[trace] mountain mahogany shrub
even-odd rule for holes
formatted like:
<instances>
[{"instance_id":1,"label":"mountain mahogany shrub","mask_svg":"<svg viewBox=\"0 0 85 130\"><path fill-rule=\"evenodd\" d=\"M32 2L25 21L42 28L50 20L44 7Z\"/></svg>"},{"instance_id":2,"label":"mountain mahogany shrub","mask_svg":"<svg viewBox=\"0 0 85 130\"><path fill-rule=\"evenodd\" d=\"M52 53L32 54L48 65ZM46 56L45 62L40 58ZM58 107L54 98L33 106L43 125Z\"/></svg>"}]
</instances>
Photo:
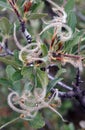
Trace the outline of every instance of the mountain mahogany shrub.
<instances>
[{"instance_id":1,"label":"mountain mahogany shrub","mask_svg":"<svg viewBox=\"0 0 85 130\"><path fill-rule=\"evenodd\" d=\"M8 104L12 110L20 114L20 116L14 120L9 122L6 124L0 127L1 129L10 123L18 119L28 120L31 125L35 123L33 127L38 128L42 128L45 124L44 119L40 113L40 109L47 108L59 115L64 122L67 122L57 110L57 107L61 107L61 98L70 98L75 97L85 109L84 91L80 89L80 82L81 84L80 74L84 68L84 54L80 55L82 49L79 48L79 44L84 41L84 30L79 31L76 27L76 17L74 14L74 22L72 17L74 6L74 0L68 0L67 3L61 3L64 4L60 6L56 3L50 0L44 0L46 1L38 0L20 0L7 0L7 2L0 1L1 11L12 11L13 16L9 14L10 20L5 16L0 19L0 29L1 33L0 50L0 61L4 62L7 66L6 71L8 79L3 83L11 87L10 92L7 99ZM61 80L63 79L61 74L68 72L62 67L67 63L71 64L77 71L76 79L76 83L73 84L73 88L64 84ZM45 21L46 13L42 13L43 9L47 7L46 2L48 2L52 11L55 15L51 20ZM36 36L32 34L34 29L31 23L36 24L35 19L37 19L40 27L39 19L42 19L42 24L44 27L40 32L36 32ZM18 50L10 50L9 47L11 43L8 39L14 39L13 44L15 44ZM50 67L52 67L52 71L54 66L58 68L58 72L53 75L50 71ZM57 84L68 90L67 92L62 92L57 88ZM17 33L23 35L19 40ZM16 20L14 19L16 15ZM4 81L0 80L2 82Z\"/></svg>"}]
</instances>

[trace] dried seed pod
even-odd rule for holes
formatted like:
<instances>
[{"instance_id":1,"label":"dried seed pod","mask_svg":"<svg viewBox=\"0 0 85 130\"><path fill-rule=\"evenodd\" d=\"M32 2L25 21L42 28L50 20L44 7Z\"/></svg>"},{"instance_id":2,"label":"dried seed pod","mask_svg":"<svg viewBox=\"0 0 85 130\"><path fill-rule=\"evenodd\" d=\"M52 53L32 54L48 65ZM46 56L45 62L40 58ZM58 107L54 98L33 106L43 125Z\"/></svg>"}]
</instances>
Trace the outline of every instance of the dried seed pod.
<instances>
[{"instance_id":1,"label":"dried seed pod","mask_svg":"<svg viewBox=\"0 0 85 130\"><path fill-rule=\"evenodd\" d=\"M27 13L29 11L31 6L32 6L32 2L30 1L25 1L24 6L24 13Z\"/></svg>"}]
</instances>

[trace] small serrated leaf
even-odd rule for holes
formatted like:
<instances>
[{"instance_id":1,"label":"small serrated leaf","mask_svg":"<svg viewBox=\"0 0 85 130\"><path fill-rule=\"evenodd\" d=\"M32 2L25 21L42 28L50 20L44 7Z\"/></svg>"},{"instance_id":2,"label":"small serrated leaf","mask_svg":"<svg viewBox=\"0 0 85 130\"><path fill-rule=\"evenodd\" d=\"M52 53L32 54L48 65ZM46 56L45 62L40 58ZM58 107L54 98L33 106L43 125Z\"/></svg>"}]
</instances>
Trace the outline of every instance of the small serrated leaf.
<instances>
[{"instance_id":1,"label":"small serrated leaf","mask_svg":"<svg viewBox=\"0 0 85 130\"><path fill-rule=\"evenodd\" d=\"M56 86L57 83L63 79L64 78L55 78L51 81L50 81L47 87L47 92L51 91L49 90Z\"/></svg>"},{"instance_id":2,"label":"small serrated leaf","mask_svg":"<svg viewBox=\"0 0 85 130\"><path fill-rule=\"evenodd\" d=\"M68 14L70 10L71 11L72 11L74 7L75 1L73 0L68 0L65 6L65 10Z\"/></svg>"},{"instance_id":3,"label":"small serrated leaf","mask_svg":"<svg viewBox=\"0 0 85 130\"><path fill-rule=\"evenodd\" d=\"M71 27L73 32L75 31L75 28L77 23L77 19L75 13L72 11L71 11L68 16L68 20L66 21L68 21L68 25Z\"/></svg>"},{"instance_id":4,"label":"small serrated leaf","mask_svg":"<svg viewBox=\"0 0 85 130\"><path fill-rule=\"evenodd\" d=\"M28 81L26 81L24 86L24 90L26 90L31 91L33 88L32 84Z\"/></svg>"},{"instance_id":5,"label":"small serrated leaf","mask_svg":"<svg viewBox=\"0 0 85 130\"><path fill-rule=\"evenodd\" d=\"M36 0L36 1L31 8L32 13L35 13L40 11L38 10L42 10L44 6L44 2L41 0Z\"/></svg>"},{"instance_id":6,"label":"small serrated leaf","mask_svg":"<svg viewBox=\"0 0 85 130\"><path fill-rule=\"evenodd\" d=\"M19 51L18 50L14 50L14 58L17 63L22 65L22 63L19 59Z\"/></svg>"},{"instance_id":7,"label":"small serrated leaf","mask_svg":"<svg viewBox=\"0 0 85 130\"><path fill-rule=\"evenodd\" d=\"M21 87L22 89L21 85L21 81L19 79L18 81L14 81L12 84L12 88L16 91L20 93L22 91Z\"/></svg>"},{"instance_id":8,"label":"small serrated leaf","mask_svg":"<svg viewBox=\"0 0 85 130\"><path fill-rule=\"evenodd\" d=\"M57 73L56 76L56 77L60 77L62 74L67 72L66 69L60 68Z\"/></svg>"},{"instance_id":9,"label":"small serrated leaf","mask_svg":"<svg viewBox=\"0 0 85 130\"><path fill-rule=\"evenodd\" d=\"M75 33L72 40L69 41L65 43L65 51L69 53L71 53L74 46L78 44L79 44L79 42L81 38L82 36L83 38L84 32L82 29L80 32L75 32Z\"/></svg>"},{"instance_id":10,"label":"small serrated leaf","mask_svg":"<svg viewBox=\"0 0 85 130\"><path fill-rule=\"evenodd\" d=\"M7 77L11 80L12 80L12 76L15 72L15 69L10 65L8 65L6 69Z\"/></svg>"},{"instance_id":11,"label":"small serrated leaf","mask_svg":"<svg viewBox=\"0 0 85 130\"><path fill-rule=\"evenodd\" d=\"M23 67L21 73L24 77L25 74L26 76L31 74L33 71L33 67Z\"/></svg>"},{"instance_id":12,"label":"small serrated leaf","mask_svg":"<svg viewBox=\"0 0 85 130\"><path fill-rule=\"evenodd\" d=\"M41 44L41 48L42 50L43 56L46 56L48 53L48 49L46 45L45 44Z\"/></svg>"},{"instance_id":13,"label":"small serrated leaf","mask_svg":"<svg viewBox=\"0 0 85 130\"><path fill-rule=\"evenodd\" d=\"M22 74L24 78L25 77L34 82L34 76L33 67L29 66L27 67L23 67L21 71L21 76Z\"/></svg>"},{"instance_id":14,"label":"small serrated leaf","mask_svg":"<svg viewBox=\"0 0 85 130\"><path fill-rule=\"evenodd\" d=\"M42 128L45 124L45 122L41 114L39 113L38 113L35 118L31 121L29 121L30 126L31 126L35 129L37 129Z\"/></svg>"},{"instance_id":15,"label":"small serrated leaf","mask_svg":"<svg viewBox=\"0 0 85 130\"><path fill-rule=\"evenodd\" d=\"M15 81L22 79L23 76L21 74L21 70L20 72L19 70L15 72L12 76L12 80Z\"/></svg>"},{"instance_id":16,"label":"small serrated leaf","mask_svg":"<svg viewBox=\"0 0 85 130\"><path fill-rule=\"evenodd\" d=\"M43 86L41 87L46 87L48 84L48 77L46 72L42 71L41 70L37 68L37 76L39 80L41 85Z\"/></svg>"}]
</instances>

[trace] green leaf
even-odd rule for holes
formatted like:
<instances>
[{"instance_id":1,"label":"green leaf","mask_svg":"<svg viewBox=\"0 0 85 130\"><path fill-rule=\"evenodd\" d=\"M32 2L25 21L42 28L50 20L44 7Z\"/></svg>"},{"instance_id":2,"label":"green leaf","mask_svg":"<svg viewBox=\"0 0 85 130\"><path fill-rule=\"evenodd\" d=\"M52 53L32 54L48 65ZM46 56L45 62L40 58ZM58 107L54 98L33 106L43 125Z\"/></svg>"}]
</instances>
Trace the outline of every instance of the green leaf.
<instances>
[{"instance_id":1,"label":"green leaf","mask_svg":"<svg viewBox=\"0 0 85 130\"><path fill-rule=\"evenodd\" d=\"M4 85L8 86L7 87L11 85L11 84L8 80L4 78L0 78L0 84Z\"/></svg>"},{"instance_id":2,"label":"green leaf","mask_svg":"<svg viewBox=\"0 0 85 130\"><path fill-rule=\"evenodd\" d=\"M63 79L64 78L57 78L59 77L55 78L49 82L48 86L47 87L47 92L51 91L49 90L56 86L57 83Z\"/></svg>"},{"instance_id":3,"label":"green leaf","mask_svg":"<svg viewBox=\"0 0 85 130\"><path fill-rule=\"evenodd\" d=\"M24 78L25 77L34 82L34 78L35 74L34 76L34 71L33 67L29 66L27 67L23 67L21 71L21 76L22 74Z\"/></svg>"},{"instance_id":4,"label":"green leaf","mask_svg":"<svg viewBox=\"0 0 85 130\"><path fill-rule=\"evenodd\" d=\"M7 9L11 9L11 8L8 4L7 2L0 1L0 6Z\"/></svg>"},{"instance_id":5,"label":"green leaf","mask_svg":"<svg viewBox=\"0 0 85 130\"><path fill-rule=\"evenodd\" d=\"M74 126L71 122L69 125L70 130L75 130Z\"/></svg>"},{"instance_id":6,"label":"green leaf","mask_svg":"<svg viewBox=\"0 0 85 130\"><path fill-rule=\"evenodd\" d=\"M66 69L64 69L60 67L60 68L57 73L56 76L57 77L61 76L62 74L67 72Z\"/></svg>"},{"instance_id":7,"label":"green leaf","mask_svg":"<svg viewBox=\"0 0 85 130\"><path fill-rule=\"evenodd\" d=\"M16 91L20 93L21 91L22 93L22 87L23 87L20 80L16 81L15 80L12 84L12 88Z\"/></svg>"},{"instance_id":8,"label":"green leaf","mask_svg":"<svg viewBox=\"0 0 85 130\"><path fill-rule=\"evenodd\" d=\"M41 87L46 87L48 84L48 78L47 73L37 68L36 72L37 70L37 77L40 82L40 84L43 86Z\"/></svg>"},{"instance_id":9,"label":"green leaf","mask_svg":"<svg viewBox=\"0 0 85 130\"><path fill-rule=\"evenodd\" d=\"M45 44L41 44L41 48L42 50L43 56L46 56L48 53L48 49L46 45Z\"/></svg>"},{"instance_id":10,"label":"green leaf","mask_svg":"<svg viewBox=\"0 0 85 130\"><path fill-rule=\"evenodd\" d=\"M23 0L19 0L21 1L17 0L16 4L17 4L19 8L21 8L25 1Z\"/></svg>"},{"instance_id":11,"label":"green leaf","mask_svg":"<svg viewBox=\"0 0 85 130\"><path fill-rule=\"evenodd\" d=\"M33 88L32 84L28 81L26 81L24 86L24 90L26 90L31 91Z\"/></svg>"},{"instance_id":12,"label":"green leaf","mask_svg":"<svg viewBox=\"0 0 85 130\"><path fill-rule=\"evenodd\" d=\"M27 18L30 19L35 19L33 20L38 19L39 19L44 17L48 15L44 13L31 13L31 15L28 15Z\"/></svg>"},{"instance_id":13,"label":"green leaf","mask_svg":"<svg viewBox=\"0 0 85 130\"><path fill-rule=\"evenodd\" d=\"M44 6L44 2L41 0L36 0L36 1L31 8L32 12L33 13L34 13L38 12L42 10Z\"/></svg>"},{"instance_id":14,"label":"green leaf","mask_svg":"<svg viewBox=\"0 0 85 130\"><path fill-rule=\"evenodd\" d=\"M71 11L68 16L68 24L72 29L72 30L74 33L75 29L77 22L76 16L74 12L72 11Z\"/></svg>"},{"instance_id":15,"label":"green leaf","mask_svg":"<svg viewBox=\"0 0 85 130\"><path fill-rule=\"evenodd\" d=\"M73 36L73 39L67 42L66 42L64 47L66 52L71 53L74 46L79 44L81 37L83 37L84 33L84 31L82 30L79 32L75 32Z\"/></svg>"},{"instance_id":16,"label":"green leaf","mask_svg":"<svg viewBox=\"0 0 85 130\"><path fill-rule=\"evenodd\" d=\"M11 81L12 79L12 77L15 72L15 69L10 65L8 65L6 69L7 76Z\"/></svg>"},{"instance_id":17,"label":"green leaf","mask_svg":"<svg viewBox=\"0 0 85 130\"><path fill-rule=\"evenodd\" d=\"M33 13L37 12L39 5L40 4L36 3L34 4L33 5L31 8L32 12Z\"/></svg>"},{"instance_id":18,"label":"green leaf","mask_svg":"<svg viewBox=\"0 0 85 130\"><path fill-rule=\"evenodd\" d=\"M22 63L19 59L19 51L18 50L14 50L14 58L17 63L22 65Z\"/></svg>"},{"instance_id":19,"label":"green leaf","mask_svg":"<svg viewBox=\"0 0 85 130\"><path fill-rule=\"evenodd\" d=\"M0 61L6 64L6 65L10 65L17 69L19 69L23 66L21 64L17 64L16 61L2 57L0 57Z\"/></svg>"},{"instance_id":20,"label":"green leaf","mask_svg":"<svg viewBox=\"0 0 85 130\"><path fill-rule=\"evenodd\" d=\"M64 125L63 128L65 130L75 130L74 126L71 122L69 125Z\"/></svg>"},{"instance_id":21,"label":"green leaf","mask_svg":"<svg viewBox=\"0 0 85 130\"><path fill-rule=\"evenodd\" d=\"M13 81L16 81L22 79L23 76L21 75L21 71L17 70L19 71L15 71L17 72L13 73L12 78Z\"/></svg>"},{"instance_id":22,"label":"green leaf","mask_svg":"<svg viewBox=\"0 0 85 130\"><path fill-rule=\"evenodd\" d=\"M73 10L75 3L75 1L73 0L68 0L65 6L65 11L68 13Z\"/></svg>"},{"instance_id":23,"label":"green leaf","mask_svg":"<svg viewBox=\"0 0 85 130\"><path fill-rule=\"evenodd\" d=\"M41 114L39 113L38 113L35 118L31 121L29 121L30 126L34 128L34 129L38 129L43 127L45 124L45 122Z\"/></svg>"},{"instance_id":24,"label":"green leaf","mask_svg":"<svg viewBox=\"0 0 85 130\"><path fill-rule=\"evenodd\" d=\"M0 28L1 32L5 35L8 35L10 33L11 25L9 21L6 17L2 17L0 20Z\"/></svg>"},{"instance_id":25,"label":"green leaf","mask_svg":"<svg viewBox=\"0 0 85 130\"><path fill-rule=\"evenodd\" d=\"M28 76L29 75L30 77L30 75L33 71L33 67L29 66L30 67L23 67L21 73L24 77L25 75Z\"/></svg>"}]
</instances>

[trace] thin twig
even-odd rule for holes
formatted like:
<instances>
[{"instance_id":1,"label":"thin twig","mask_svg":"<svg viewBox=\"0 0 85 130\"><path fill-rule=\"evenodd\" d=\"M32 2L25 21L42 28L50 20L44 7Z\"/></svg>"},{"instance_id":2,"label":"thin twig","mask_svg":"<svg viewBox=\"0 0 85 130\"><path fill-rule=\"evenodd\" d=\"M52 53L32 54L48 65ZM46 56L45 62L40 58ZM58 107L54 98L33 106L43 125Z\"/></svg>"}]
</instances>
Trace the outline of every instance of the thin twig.
<instances>
[{"instance_id":1,"label":"thin twig","mask_svg":"<svg viewBox=\"0 0 85 130\"><path fill-rule=\"evenodd\" d=\"M1 57L7 56L7 53L2 53L4 54L0 54L0 58Z\"/></svg>"},{"instance_id":2,"label":"thin twig","mask_svg":"<svg viewBox=\"0 0 85 130\"><path fill-rule=\"evenodd\" d=\"M80 19L81 20L84 22L85 22L85 15L83 15L76 7L75 12L76 14Z\"/></svg>"},{"instance_id":3,"label":"thin twig","mask_svg":"<svg viewBox=\"0 0 85 130\"><path fill-rule=\"evenodd\" d=\"M0 130L4 129L3 128L16 121L21 118L19 117L16 118L6 123L0 127Z\"/></svg>"},{"instance_id":4,"label":"thin twig","mask_svg":"<svg viewBox=\"0 0 85 130\"><path fill-rule=\"evenodd\" d=\"M17 16L18 20L19 20L22 31L22 32L24 35L24 36L29 44L30 42L31 44L32 39L31 36L27 30L25 26L25 22L22 17L18 10L17 5L10 0L8 0L8 1L13 9L15 13Z\"/></svg>"},{"instance_id":5,"label":"thin twig","mask_svg":"<svg viewBox=\"0 0 85 130\"><path fill-rule=\"evenodd\" d=\"M9 55L12 55L13 57L14 53L8 48L8 39L6 37L4 40L4 44L3 42L0 46L4 51L5 49L5 52L1 54L0 55L2 57Z\"/></svg>"},{"instance_id":6,"label":"thin twig","mask_svg":"<svg viewBox=\"0 0 85 130\"><path fill-rule=\"evenodd\" d=\"M62 98L70 99L74 97L75 97L75 95L74 91L63 92L59 91L58 94L59 97Z\"/></svg>"},{"instance_id":7,"label":"thin twig","mask_svg":"<svg viewBox=\"0 0 85 130\"><path fill-rule=\"evenodd\" d=\"M60 81L57 83L57 84L66 89L71 91L72 89L73 91L73 88ZM54 80L54 77L48 74L48 77L52 80Z\"/></svg>"},{"instance_id":8,"label":"thin twig","mask_svg":"<svg viewBox=\"0 0 85 130\"><path fill-rule=\"evenodd\" d=\"M71 91L72 90L74 89L64 83L60 81L57 83L57 84L66 89Z\"/></svg>"},{"instance_id":9,"label":"thin twig","mask_svg":"<svg viewBox=\"0 0 85 130\"><path fill-rule=\"evenodd\" d=\"M76 82L75 84L78 88L80 85L81 81L79 68L78 67L76 77Z\"/></svg>"}]
</instances>

